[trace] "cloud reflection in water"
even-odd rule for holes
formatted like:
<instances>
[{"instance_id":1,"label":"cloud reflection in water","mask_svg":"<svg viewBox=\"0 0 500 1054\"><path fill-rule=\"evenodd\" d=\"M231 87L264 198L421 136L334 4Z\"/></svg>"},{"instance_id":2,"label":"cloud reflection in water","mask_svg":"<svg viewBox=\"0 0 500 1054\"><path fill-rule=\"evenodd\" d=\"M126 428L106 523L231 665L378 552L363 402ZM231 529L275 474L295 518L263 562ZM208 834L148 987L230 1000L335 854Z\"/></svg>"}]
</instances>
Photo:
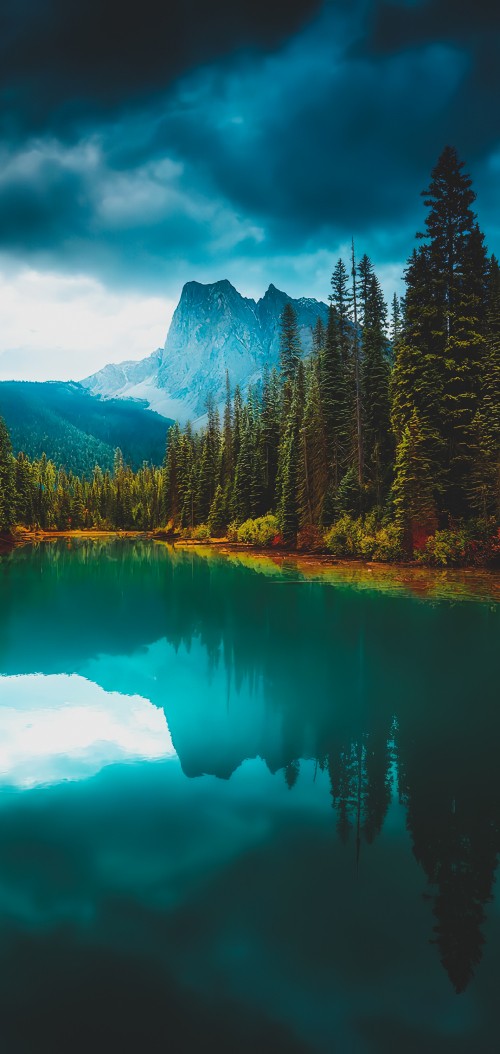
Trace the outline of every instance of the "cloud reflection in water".
<instances>
[{"instance_id":1,"label":"cloud reflection in water","mask_svg":"<svg viewBox=\"0 0 500 1054\"><path fill-rule=\"evenodd\" d=\"M22 789L92 776L108 764L142 759L155 760L176 756L164 714L148 700L138 695L124 696L114 692L107 692L91 681L77 675L35 675L0 677L0 785Z\"/></svg>"}]
</instances>

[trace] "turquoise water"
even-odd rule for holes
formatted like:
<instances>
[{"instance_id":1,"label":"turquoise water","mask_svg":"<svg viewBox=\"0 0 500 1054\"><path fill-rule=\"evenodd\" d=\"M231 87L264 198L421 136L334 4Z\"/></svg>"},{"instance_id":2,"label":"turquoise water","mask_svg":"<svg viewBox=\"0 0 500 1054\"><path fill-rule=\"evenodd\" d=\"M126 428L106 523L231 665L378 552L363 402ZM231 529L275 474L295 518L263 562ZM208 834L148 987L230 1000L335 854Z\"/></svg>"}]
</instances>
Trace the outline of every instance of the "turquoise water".
<instances>
[{"instance_id":1,"label":"turquoise water","mask_svg":"<svg viewBox=\"0 0 500 1054\"><path fill-rule=\"evenodd\" d=\"M177 552L149 542L60 542L22 548L0 559L0 1016L3 1054L88 1051L344 1052L348 1054L497 1051L498 1047L498 983L500 976L500 915L495 893L495 867L500 845L500 714L498 684L500 607L486 601L418 598L398 589L356 588L355 582L310 580L293 567L194 552Z\"/></svg>"}]
</instances>

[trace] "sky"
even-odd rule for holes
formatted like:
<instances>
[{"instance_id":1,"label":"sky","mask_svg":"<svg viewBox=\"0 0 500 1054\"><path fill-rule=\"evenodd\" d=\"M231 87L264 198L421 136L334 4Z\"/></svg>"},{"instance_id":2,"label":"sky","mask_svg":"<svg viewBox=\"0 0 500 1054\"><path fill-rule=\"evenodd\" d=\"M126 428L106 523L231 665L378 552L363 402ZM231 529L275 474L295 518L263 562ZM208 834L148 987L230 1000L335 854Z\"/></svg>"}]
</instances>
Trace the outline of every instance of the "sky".
<instances>
[{"instance_id":1,"label":"sky","mask_svg":"<svg viewBox=\"0 0 500 1054\"><path fill-rule=\"evenodd\" d=\"M162 344L184 282L229 279L244 295L260 297L271 282L294 296L329 297L331 271L339 255L347 256L352 236L358 254L369 253L388 298L402 289L402 273L425 213L420 194L444 145L456 146L475 182L478 216L490 250L500 255L500 176L500 6L496 0L284 0L143 0L133 7L111 0L5 0L0 8L0 379L81 378L109 362L142 358Z\"/></svg>"}]
</instances>

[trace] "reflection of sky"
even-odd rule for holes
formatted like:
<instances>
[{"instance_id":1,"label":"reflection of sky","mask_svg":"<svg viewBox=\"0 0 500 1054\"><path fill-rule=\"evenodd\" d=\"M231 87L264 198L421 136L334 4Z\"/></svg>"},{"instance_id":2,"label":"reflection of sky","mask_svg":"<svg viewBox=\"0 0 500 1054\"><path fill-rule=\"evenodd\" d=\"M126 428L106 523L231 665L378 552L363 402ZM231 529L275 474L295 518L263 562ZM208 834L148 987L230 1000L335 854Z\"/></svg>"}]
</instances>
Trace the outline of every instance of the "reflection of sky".
<instances>
[{"instance_id":1,"label":"reflection of sky","mask_svg":"<svg viewBox=\"0 0 500 1054\"><path fill-rule=\"evenodd\" d=\"M0 678L0 784L22 788L91 776L110 763L138 759L159 759L175 755L164 713L140 695L123 696L115 692L107 692L92 682L78 675L46 675L32 675Z\"/></svg>"}]
</instances>

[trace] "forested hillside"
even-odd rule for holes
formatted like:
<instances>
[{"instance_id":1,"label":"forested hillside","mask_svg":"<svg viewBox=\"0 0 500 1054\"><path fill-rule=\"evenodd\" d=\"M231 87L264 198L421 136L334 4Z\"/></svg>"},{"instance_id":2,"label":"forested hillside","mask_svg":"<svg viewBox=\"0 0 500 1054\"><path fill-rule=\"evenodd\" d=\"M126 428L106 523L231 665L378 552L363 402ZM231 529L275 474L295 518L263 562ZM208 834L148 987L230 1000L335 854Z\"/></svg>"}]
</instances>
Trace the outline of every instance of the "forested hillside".
<instances>
[{"instance_id":1,"label":"forested hillside","mask_svg":"<svg viewBox=\"0 0 500 1054\"><path fill-rule=\"evenodd\" d=\"M15 454L22 451L32 458L39 458L44 454L57 465L78 474L91 473L97 463L103 470L112 468L115 449L120 447L127 462L136 469L145 461L161 465L165 448L165 435L171 422L137 403L115 400L104 401L92 395L77 383L41 382L0 382L0 413L8 426Z\"/></svg>"}]
</instances>

